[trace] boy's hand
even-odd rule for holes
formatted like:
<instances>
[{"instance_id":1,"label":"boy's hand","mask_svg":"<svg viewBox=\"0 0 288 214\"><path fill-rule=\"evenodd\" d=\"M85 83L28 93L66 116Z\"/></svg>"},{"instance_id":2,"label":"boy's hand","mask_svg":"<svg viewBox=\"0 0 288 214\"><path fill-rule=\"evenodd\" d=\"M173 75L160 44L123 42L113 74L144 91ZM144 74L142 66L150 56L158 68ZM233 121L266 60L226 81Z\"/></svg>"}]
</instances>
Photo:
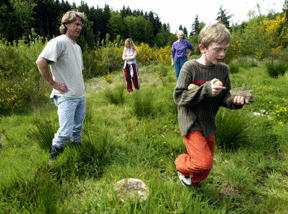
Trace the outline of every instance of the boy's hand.
<instances>
[{"instance_id":1,"label":"boy's hand","mask_svg":"<svg viewBox=\"0 0 288 214\"><path fill-rule=\"evenodd\" d=\"M236 105L240 105L249 104L249 98L245 98L244 96L235 96L233 100L233 103Z\"/></svg>"},{"instance_id":2,"label":"boy's hand","mask_svg":"<svg viewBox=\"0 0 288 214\"><path fill-rule=\"evenodd\" d=\"M211 80L212 96L216 96L224 89L225 89L227 88L223 86L222 82L218 79L215 78Z\"/></svg>"}]
</instances>

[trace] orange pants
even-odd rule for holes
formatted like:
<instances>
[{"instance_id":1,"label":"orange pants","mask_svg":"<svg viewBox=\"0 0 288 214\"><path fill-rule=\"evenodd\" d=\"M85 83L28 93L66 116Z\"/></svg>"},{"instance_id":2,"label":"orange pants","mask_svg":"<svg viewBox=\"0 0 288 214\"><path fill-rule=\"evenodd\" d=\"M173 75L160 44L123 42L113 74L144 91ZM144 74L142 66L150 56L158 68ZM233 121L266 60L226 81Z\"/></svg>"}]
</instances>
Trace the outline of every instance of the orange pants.
<instances>
[{"instance_id":1,"label":"orange pants","mask_svg":"<svg viewBox=\"0 0 288 214\"><path fill-rule=\"evenodd\" d=\"M215 134L205 138L200 131L192 131L188 135L184 136L184 141L186 148L188 154L180 154L175 161L176 169L186 176L190 175L193 185L195 186L201 181L205 179L208 175L213 165L213 156L215 144Z\"/></svg>"}]
</instances>

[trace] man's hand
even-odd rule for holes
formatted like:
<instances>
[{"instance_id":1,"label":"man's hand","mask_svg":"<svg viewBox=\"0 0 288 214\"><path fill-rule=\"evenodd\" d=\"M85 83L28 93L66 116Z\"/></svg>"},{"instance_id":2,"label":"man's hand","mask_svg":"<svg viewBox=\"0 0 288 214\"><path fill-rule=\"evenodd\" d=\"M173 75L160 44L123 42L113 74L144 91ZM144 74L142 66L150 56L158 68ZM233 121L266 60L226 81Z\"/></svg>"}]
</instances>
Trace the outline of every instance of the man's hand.
<instances>
[{"instance_id":1,"label":"man's hand","mask_svg":"<svg viewBox=\"0 0 288 214\"><path fill-rule=\"evenodd\" d=\"M68 90L67 86L63 83L58 82L54 81L53 82L51 85L53 88L61 92L62 93L66 93Z\"/></svg>"},{"instance_id":2,"label":"man's hand","mask_svg":"<svg viewBox=\"0 0 288 214\"><path fill-rule=\"evenodd\" d=\"M222 90L226 89L226 87L224 87L221 81L215 78L211 80L212 96L216 96L221 93Z\"/></svg>"}]
</instances>

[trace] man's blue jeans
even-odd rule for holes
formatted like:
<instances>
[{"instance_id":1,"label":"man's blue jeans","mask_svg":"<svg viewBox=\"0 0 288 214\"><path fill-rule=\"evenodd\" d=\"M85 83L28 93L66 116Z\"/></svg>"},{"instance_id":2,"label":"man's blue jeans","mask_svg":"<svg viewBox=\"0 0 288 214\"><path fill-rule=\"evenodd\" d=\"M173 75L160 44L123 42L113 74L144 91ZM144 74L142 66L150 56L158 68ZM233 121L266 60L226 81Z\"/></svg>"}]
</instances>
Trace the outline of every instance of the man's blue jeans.
<instances>
[{"instance_id":1,"label":"man's blue jeans","mask_svg":"<svg viewBox=\"0 0 288 214\"><path fill-rule=\"evenodd\" d=\"M187 60L187 57L183 58L180 59L174 58L174 65L176 77L177 81L180 73L180 71L183 65Z\"/></svg>"},{"instance_id":2,"label":"man's blue jeans","mask_svg":"<svg viewBox=\"0 0 288 214\"><path fill-rule=\"evenodd\" d=\"M54 96L54 101L58 109L59 128L53 139L52 145L60 149L64 148L66 144L69 140L69 138L71 142L81 142L81 132L83 128L83 123L86 113L86 101L85 96L80 98L74 98L62 96Z\"/></svg>"}]
</instances>

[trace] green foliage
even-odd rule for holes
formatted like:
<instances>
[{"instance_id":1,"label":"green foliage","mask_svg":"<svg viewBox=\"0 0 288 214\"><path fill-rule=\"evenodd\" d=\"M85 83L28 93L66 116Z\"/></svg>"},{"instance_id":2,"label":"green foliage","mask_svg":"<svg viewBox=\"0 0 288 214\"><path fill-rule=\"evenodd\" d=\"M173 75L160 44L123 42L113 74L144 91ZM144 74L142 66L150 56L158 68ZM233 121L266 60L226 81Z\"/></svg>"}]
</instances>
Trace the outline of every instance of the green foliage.
<instances>
[{"instance_id":1,"label":"green foliage","mask_svg":"<svg viewBox=\"0 0 288 214\"><path fill-rule=\"evenodd\" d=\"M56 126L49 120L43 120L35 119L34 122L35 127L29 130L29 136L38 143L39 147L44 150L49 152L52 144L52 141L57 130Z\"/></svg>"},{"instance_id":2,"label":"green foliage","mask_svg":"<svg viewBox=\"0 0 288 214\"><path fill-rule=\"evenodd\" d=\"M255 67L259 64L258 63L257 59L256 59L252 57L240 57L236 59L235 58L235 62L238 64L240 65L238 66L245 68ZM234 60L233 61L234 63Z\"/></svg>"},{"instance_id":3,"label":"green foliage","mask_svg":"<svg viewBox=\"0 0 288 214\"><path fill-rule=\"evenodd\" d=\"M272 115L274 120L275 120L281 125L285 124L286 122L287 124L288 118L288 112L287 105L282 106L276 105L276 108Z\"/></svg>"},{"instance_id":4,"label":"green foliage","mask_svg":"<svg viewBox=\"0 0 288 214\"><path fill-rule=\"evenodd\" d=\"M71 143L66 146L64 151L55 162L52 167L54 172L59 175L67 177L71 176L84 177L96 177L100 176L103 172L103 168L110 162L111 154L114 147L108 130L102 129L100 133L95 134L89 126L85 129L83 139L80 145L74 145Z\"/></svg>"},{"instance_id":5,"label":"green foliage","mask_svg":"<svg viewBox=\"0 0 288 214\"><path fill-rule=\"evenodd\" d=\"M144 93L140 91L137 93L133 94L133 101L132 106L133 114L140 118L146 118L148 117L153 116L155 109L154 111L153 104L153 94Z\"/></svg>"},{"instance_id":6,"label":"green foliage","mask_svg":"<svg viewBox=\"0 0 288 214\"><path fill-rule=\"evenodd\" d=\"M230 20L232 16L233 15L228 15L225 9L221 8L223 7L221 6L217 15L217 16L216 20L220 22L225 25L227 29L230 29Z\"/></svg>"},{"instance_id":7,"label":"green foliage","mask_svg":"<svg viewBox=\"0 0 288 214\"><path fill-rule=\"evenodd\" d=\"M240 69L240 67L238 63L234 62L230 62L229 65L229 69L230 73L238 73Z\"/></svg>"},{"instance_id":8,"label":"green foliage","mask_svg":"<svg viewBox=\"0 0 288 214\"><path fill-rule=\"evenodd\" d=\"M1 202L0 206L2 213L57 213L62 200L65 198L65 194L69 193L68 184L66 183L61 183L50 173L45 168L39 167L39 168L35 175L32 175L30 180L16 179L11 180L9 185L5 189L0 192L0 198ZM11 176L10 174L5 176ZM61 189L61 191L58 190Z\"/></svg>"},{"instance_id":9,"label":"green foliage","mask_svg":"<svg viewBox=\"0 0 288 214\"><path fill-rule=\"evenodd\" d=\"M216 118L217 128L218 130L216 134L216 138L217 146L226 150L234 149L238 149L239 147L244 145L248 143L251 136L251 133L249 133L249 122L251 122L251 117L244 113L246 112L237 111L225 110L221 109L218 113Z\"/></svg>"},{"instance_id":10,"label":"green foliage","mask_svg":"<svg viewBox=\"0 0 288 214\"><path fill-rule=\"evenodd\" d=\"M26 107L33 102L35 103L40 101L42 96L46 91L46 87L43 83L43 79L40 79L40 75L35 64L35 60L37 59L38 55L43 47L42 38L35 36L36 38L30 37L31 43L29 46L25 44L24 40L19 40L17 44L15 43L11 45L7 44L4 40L0 41L0 52L2 53L0 57L0 103L0 108L1 114L9 113L9 112L22 110Z\"/></svg>"},{"instance_id":11,"label":"green foliage","mask_svg":"<svg viewBox=\"0 0 288 214\"><path fill-rule=\"evenodd\" d=\"M120 81L124 81L122 70L113 76L113 82L109 85L100 77L89 80L87 84L87 115L85 119L82 146L68 144L64 151L55 161L52 166L48 166L49 152L40 148L36 139L27 133L35 127L35 117L42 123L58 118L52 101L28 114L18 114L0 117L0 136L3 146L0 152L0 210L4 213L163 213L228 213L287 213L287 190L286 186L288 149L287 138L287 123L279 124L280 118L275 121L274 112L288 103L283 97L287 94L287 73L281 78L269 78L264 66L261 62L258 67L252 67L230 75L232 87L245 85L252 89L255 102L237 111L222 109L218 115L226 125L217 124L220 136L216 138L216 146L222 138L234 143L225 145L226 150L219 147L215 148L213 168L207 178L196 188L186 188L181 185L177 176L174 162L178 155L187 152L178 128L176 106L173 100L173 89L176 83L174 73L169 71L165 77L166 85L161 84L156 71L160 69L171 69L170 65L140 67L141 89L125 95L125 102L121 105L107 105L107 98L103 96L106 87L115 90ZM131 200L120 203L114 191L116 182L124 178L140 178L148 186L150 194L146 201ZM133 105L137 96L150 98L154 114L139 117L134 114ZM269 119L266 115L251 118L253 112L265 108L274 121ZM230 132L241 133L231 140Z\"/></svg>"},{"instance_id":12,"label":"green foliage","mask_svg":"<svg viewBox=\"0 0 288 214\"><path fill-rule=\"evenodd\" d=\"M132 37L135 42L145 42L152 46L156 45L160 47L166 46L170 35L171 35L166 25L161 23L158 15L153 12L149 12L149 13L138 10L131 11L131 9L126 9L125 7L119 11L114 11L107 5L102 8L89 7L84 1L77 7L75 3L71 4L67 1L49 0L45 1L41 0L24 0L20 1L16 0L6 0L0 5L1 19L6 19L5 25L0 23L0 31L2 36L10 42L18 40L25 35L25 41L29 42L28 35L32 34L31 28L34 28L39 35L49 38L59 35L59 30L60 21L65 12L72 10L76 10L86 13L87 19L84 24L81 35L78 40L78 42L83 49L89 49L91 50L96 47L99 48L100 41L104 40L107 34L111 34L111 41L114 41L118 35L123 40L128 37Z\"/></svg>"},{"instance_id":13,"label":"green foliage","mask_svg":"<svg viewBox=\"0 0 288 214\"><path fill-rule=\"evenodd\" d=\"M126 88L122 85L117 85L119 86L116 86L113 90L109 88L108 88L104 91L104 95L105 97L108 101L110 103L117 105L123 104L125 100L124 93L124 89Z\"/></svg>"},{"instance_id":14,"label":"green foliage","mask_svg":"<svg viewBox=\"0 0 288 214\"><path fill-rule=\"evenodd\" d=\"M270 77L276 78L281 75L283 76L287 70L288 68L287 64L281 61L277 61L271 60L273 61L269 61L265 64L266 68L267 71Z\"/></svg>"},{"instance_id":15,"label":"green foliage","mask_svg":"<svg viewBox=\"0 0 288 214\"><path fill-rule=\"evenodd\" d=\"M113 43L108 42L107 46L103 46L93 51L89 51L89 50L83 52L84 69L83 74L85 79L87 79L101 75L111 73L111 72L121 68L123 65L122 57L122 53L123 49L121 47L113 46ZM104 45L104 40L103 43Z\"/></svg>"}]
</instances>

